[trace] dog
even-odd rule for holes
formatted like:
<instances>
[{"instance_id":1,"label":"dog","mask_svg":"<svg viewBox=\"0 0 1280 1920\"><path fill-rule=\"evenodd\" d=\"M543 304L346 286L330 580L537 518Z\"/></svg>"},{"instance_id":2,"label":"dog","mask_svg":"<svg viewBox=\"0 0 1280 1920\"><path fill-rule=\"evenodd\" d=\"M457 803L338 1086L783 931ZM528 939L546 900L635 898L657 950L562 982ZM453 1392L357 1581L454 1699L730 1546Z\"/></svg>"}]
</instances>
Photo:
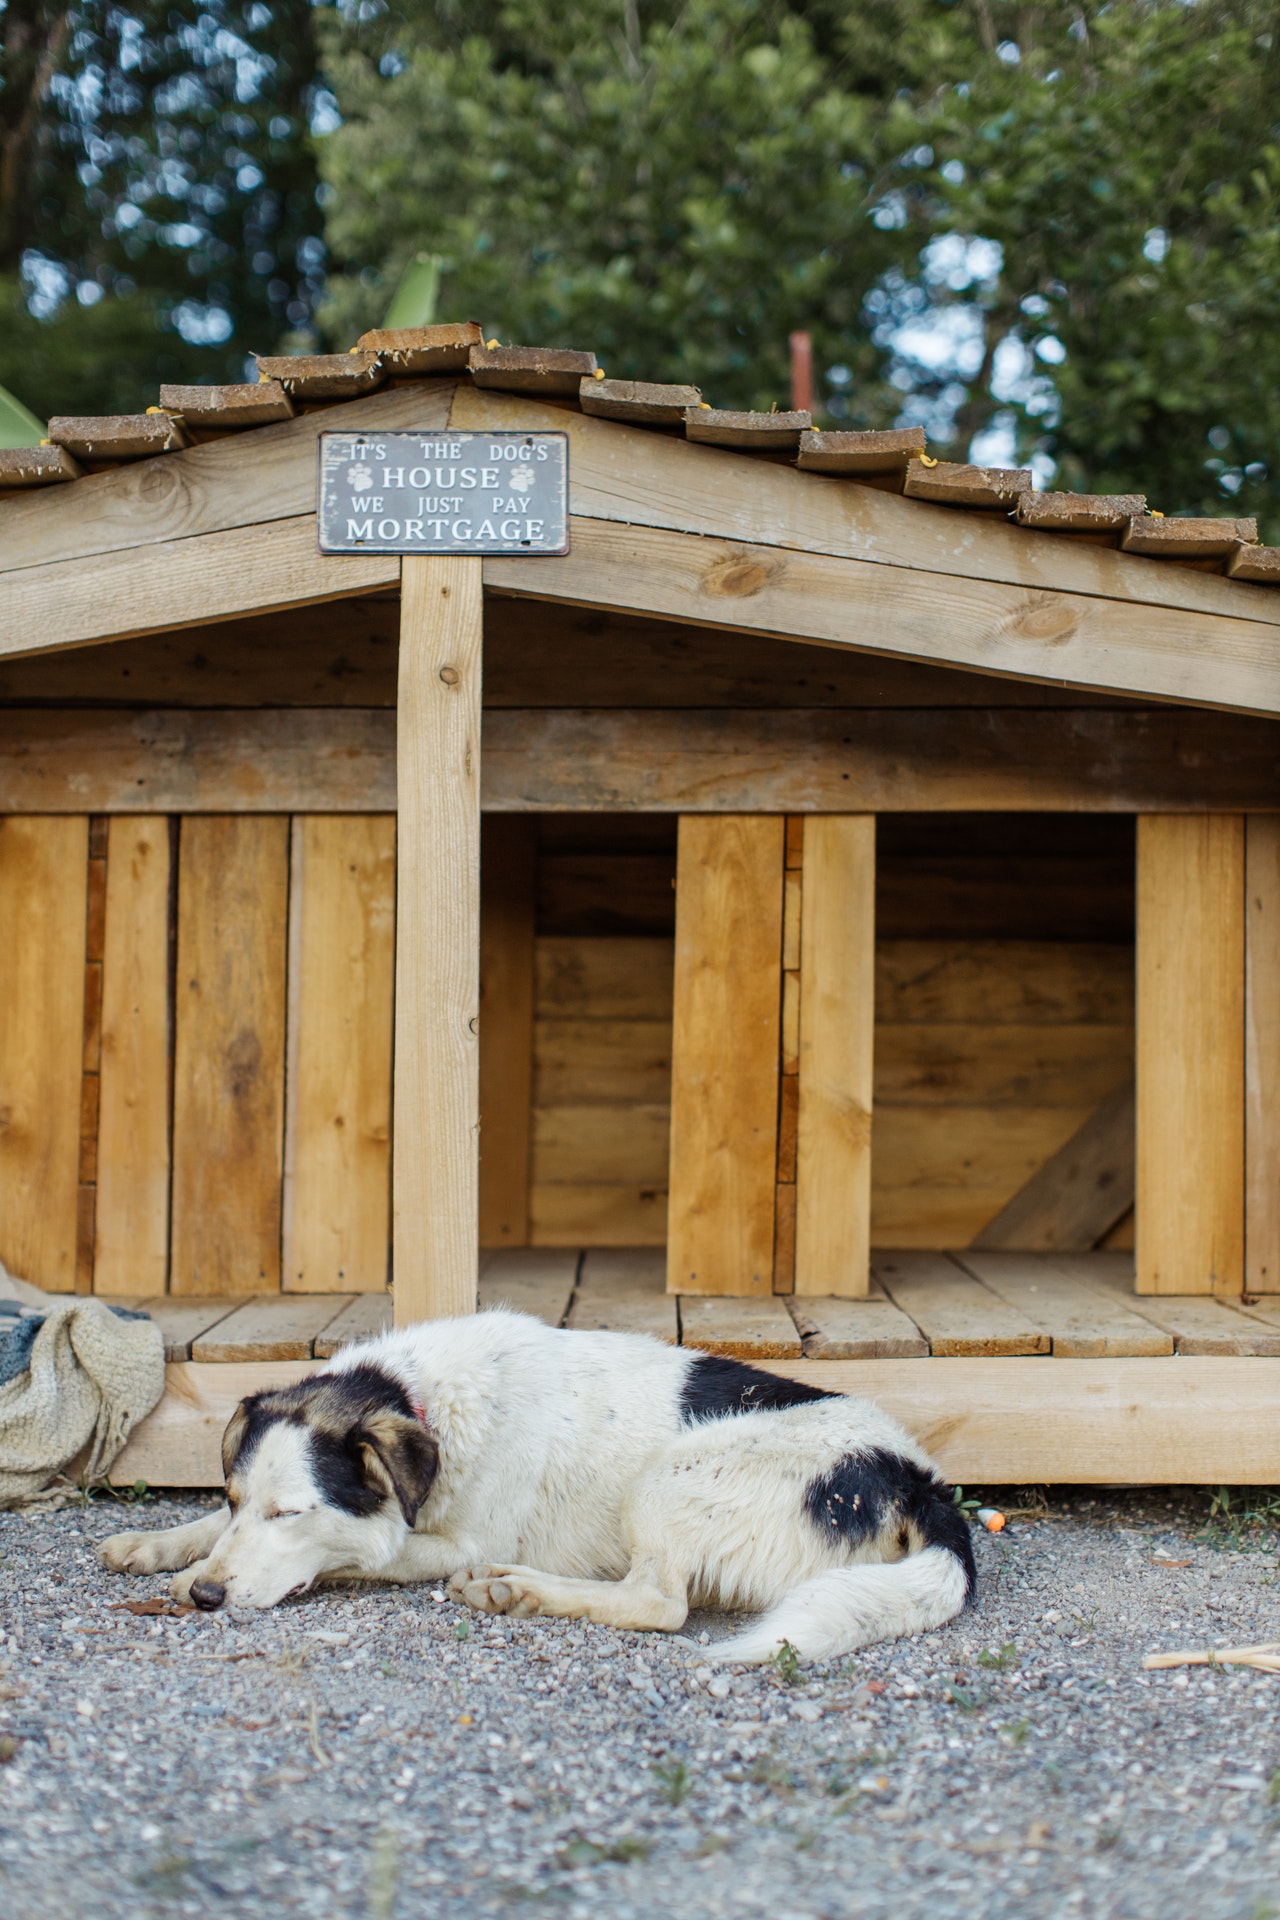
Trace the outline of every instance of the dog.
<instances>
[{"instance_id":1,"label":"dog","mask_svg":"<svg viewBox=\"0 0 1280 1920\"><path fill-rule=\"evenodd\" d=\"M970 1527L930 1460L897 1423L869 1402L797 1383L730 1359L667 1346L643 1334L555 1330L530 1317L502 1310L411 1326L347 1348L302 1382L248 1396L233 1415L222 1444L227 1500L222 1510L166 1532L116 1534L99 1551L108 1569L136 1574L179 1569L171 1592L201 1608L269 1608L326 1580L448 1581L454 1599L488 1614L576 1618L624 1629L679 1631L693 1606L764 1614L756 1625L699 1651L706 1661L764 1664L787 1642L800 1660L819 1661L944 1624L964 1609L976 1587Z\"/></svg>"}]
</instances>

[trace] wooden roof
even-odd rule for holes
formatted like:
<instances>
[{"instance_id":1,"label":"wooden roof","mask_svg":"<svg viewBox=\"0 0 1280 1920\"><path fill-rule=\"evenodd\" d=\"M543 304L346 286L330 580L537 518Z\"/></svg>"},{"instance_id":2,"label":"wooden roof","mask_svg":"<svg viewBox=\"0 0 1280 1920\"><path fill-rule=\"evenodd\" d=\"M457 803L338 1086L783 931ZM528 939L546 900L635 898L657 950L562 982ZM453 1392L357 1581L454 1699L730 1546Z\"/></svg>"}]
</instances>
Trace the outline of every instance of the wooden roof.
<instances>
[{"instance_id":1,"label":"wooden roof","mask_svg":"<svg viewBox=\"0 0 1280 1920\"><path fill-rule=\"evenodd\" d=\"M961 666L992 673L1240 710L1280 712L1280 550L1258 546L1252 520L1161 519L1140 497L1036 494L1027 473L930 461L918 429L879 434L813 432L806 414L734 414L705 407L694 389L605 380L590 355L562 350L485 347L470 326L367 335L350 355L263 359L256 386L162 389L163 406L138 415L50 423L50 446L0 456L0 654L68 647L396 586L401 562L386 555L322 556L315 550L316 438L322 429L565 429L570 434L571 550L566 557L488 556L482 566L489 591L597 606Z\"/></svg>"}]
</instances>

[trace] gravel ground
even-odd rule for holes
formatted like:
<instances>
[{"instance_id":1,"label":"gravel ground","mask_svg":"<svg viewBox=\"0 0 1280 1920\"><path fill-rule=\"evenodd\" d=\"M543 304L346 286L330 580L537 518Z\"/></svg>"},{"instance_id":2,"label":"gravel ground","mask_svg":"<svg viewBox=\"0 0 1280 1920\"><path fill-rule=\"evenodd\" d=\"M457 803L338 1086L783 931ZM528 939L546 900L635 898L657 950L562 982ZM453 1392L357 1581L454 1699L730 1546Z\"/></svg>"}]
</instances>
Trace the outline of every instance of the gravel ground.
<instances>
[{"instance_id":1,"label":"gravel ground","mask_svg":"<svg viewBox=\"0 0 1280 1920\"><path fill-rule=\"evenodd\" d=\"M800 1675L700 1671L695 1644L558 1622L496 1622L458 1609L432 1589L330 1591L256 1615L135 1616L122 1603L164 1595L164 1580L125 1581L97 1569L91 1543L127 1524L171 1524L200 1510L200 1501L156 1499L132 1515L109 1503L34 1519L0 1517L0 1910L10 1920L191 1914L409 1919L420 1915L769 1916L769 1920L1130 1916L1280 1917L1280 1676L1228 1670L1143 1674L1141 1654L1162 1647L1244 1644L1280 1635L1276 1534L1212 1517L1205 1493L1067 1495L978 1541L981 1600L951 1628ZM688 1631L719 1636L725 1619L704 1615Z\"/></svg>"}]
</instances>

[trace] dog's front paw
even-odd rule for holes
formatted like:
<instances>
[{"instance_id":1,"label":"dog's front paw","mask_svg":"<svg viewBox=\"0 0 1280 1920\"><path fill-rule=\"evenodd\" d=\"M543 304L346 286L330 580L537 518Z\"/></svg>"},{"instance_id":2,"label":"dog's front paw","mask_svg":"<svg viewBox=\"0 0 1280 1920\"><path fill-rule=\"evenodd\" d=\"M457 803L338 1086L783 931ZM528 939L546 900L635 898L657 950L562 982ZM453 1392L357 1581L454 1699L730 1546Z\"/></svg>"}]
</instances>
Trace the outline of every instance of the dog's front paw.
<instances>
[{"instance_id":1,"label":"dog's front paw","mask_svg":"<svg viewBox=\"0 0 1280 1920\"><path fill-rule=\"evenodd\" d=\"M170 1598L178 1604L193 1604L190 1591L193 1581L201 1576L205 1563L202 1558L176 1574L169 1584Z\"/></svg>"},{"instance_id":2,"label":"dog's front paw","mask_svg":"<svg viewBox=\"0 0 1280 1920\"><path fill-rule=\"evenodd\" d=\"M104 1568L115 1573L148 1574L163 1570L167 1562L167 1555L162 1545L163 1535L157 1533L123 1532L106 1538L98 1547L98 1558Z\"/></svg>"},{"instance_id":3,"label":"dog's front paw","mask_svg":"<svg viewBox=\"0 0 1280 1920\"><path fill-rule=\"evenodd\" d=\"M449 1584L449 1590L453 1598L479 1611L519 1618L533 1617L541 1610L542 1596L535 1578L525 1569L488 1566L478 1566L462 1570L453 1576Z\"/></svg>"}]
</instances>

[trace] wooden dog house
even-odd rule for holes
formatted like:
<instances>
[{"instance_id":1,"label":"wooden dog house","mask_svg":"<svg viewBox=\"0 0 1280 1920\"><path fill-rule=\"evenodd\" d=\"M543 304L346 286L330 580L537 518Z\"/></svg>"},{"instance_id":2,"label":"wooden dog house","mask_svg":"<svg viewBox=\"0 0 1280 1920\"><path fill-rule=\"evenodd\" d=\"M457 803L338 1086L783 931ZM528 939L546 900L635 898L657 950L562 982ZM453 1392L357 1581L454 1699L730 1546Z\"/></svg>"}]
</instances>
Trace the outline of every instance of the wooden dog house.
<instances>
[{"instance_id":1,"label":"wooden dog house","mask_svg":"<svg viewBox=\"0 0 1280 1920\"><path fill-rule=\"evenodd\" d=\"M464 327L368 337L352 355L265 361L256 387L169 390L142 416L52 422L47 446L0 459L0 1259L41 1286L151 1302L170 1343L170 1390L121 1458L116 1477L201 1485L216 1476L216 1437L236 1397L389 1320L431 1317L501 1295L568 1324L634 1326L875 1396L917 1429L958 1479L1280 1480L1280 593L1280 558L1246 521L1163 519L1139 499L1035 494L1028 475L933 463L919 434L815 434L806 416L717 413L692 390L608 381L583 353L486 347ZM333 428L568 432L572 528L566 557L321 555L316 549L316 435Z\"/></svg>"}]
</instances>

